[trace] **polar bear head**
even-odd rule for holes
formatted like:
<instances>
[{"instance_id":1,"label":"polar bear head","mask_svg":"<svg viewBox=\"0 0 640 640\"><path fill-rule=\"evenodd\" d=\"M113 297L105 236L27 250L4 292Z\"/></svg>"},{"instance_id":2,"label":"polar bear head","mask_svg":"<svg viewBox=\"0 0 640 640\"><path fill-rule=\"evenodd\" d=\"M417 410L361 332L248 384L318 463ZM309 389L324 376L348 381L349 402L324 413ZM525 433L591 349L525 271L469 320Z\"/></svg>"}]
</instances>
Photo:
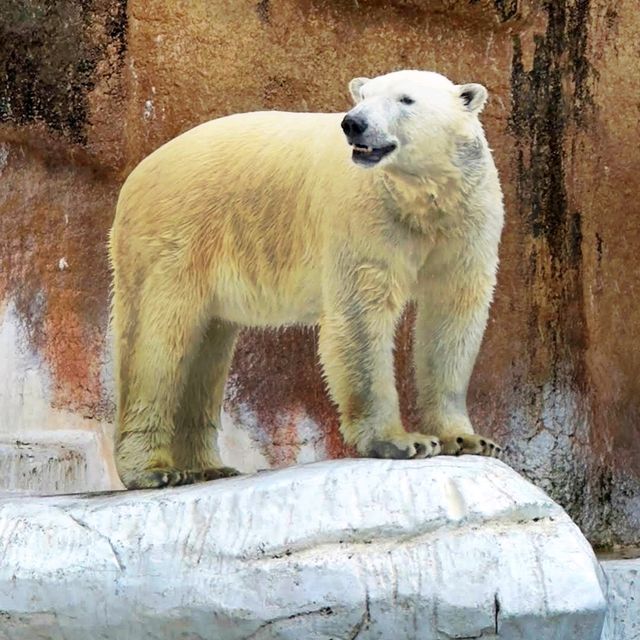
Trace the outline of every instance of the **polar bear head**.
<instances>
[{"instance_id":1,"label":"polar bear head","mask_svg":"<svg viewBox=\"0 0 640 640\"><path fill-rule=\"evenodd\" d=\"M457 85L442 75L428 71L404 70L373 78L355 78L348 85L355 104L342 121L342 127L348 142L353 147L352 160L361 167L387 166L419 176L445 164L452 158L461 143L469 143L483 133L478 117L487 99L487 91L482 85L473 83Z\"/></svg>"}]
</instances>

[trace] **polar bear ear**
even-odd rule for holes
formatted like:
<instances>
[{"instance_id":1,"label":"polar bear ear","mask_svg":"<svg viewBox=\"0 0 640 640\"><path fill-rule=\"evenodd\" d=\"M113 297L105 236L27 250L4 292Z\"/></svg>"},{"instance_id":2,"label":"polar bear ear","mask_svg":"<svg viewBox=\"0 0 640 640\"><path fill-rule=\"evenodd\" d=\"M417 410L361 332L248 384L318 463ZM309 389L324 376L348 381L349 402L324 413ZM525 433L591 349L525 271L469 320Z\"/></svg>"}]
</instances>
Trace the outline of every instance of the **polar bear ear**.
<instances>
[{"instance_id":1,"label":"polar bear ear","mask_svg":"<svg viewBox=\"0 0 640 640\"><path fill-rule=\"evenodd\" d=\"M353 79L349 83L349 90L354 102L357 103L362 100L361 89L363 85L369 81L369 78L363 77L358 77Z\"/></svg>"},{"instance_id":2,"label":"polar bear ear","mask_svg":"<svg viewBox=\"0 0 640 640\"><path fill-rule=\"evenodd\" d=\"M488 97L488 93L485 87L476 83L471 83L467 84L457 86L459 96L463 103L463 106L469 111L477 114L481 112L484 107Z\"/></svg>"}]
</instances>

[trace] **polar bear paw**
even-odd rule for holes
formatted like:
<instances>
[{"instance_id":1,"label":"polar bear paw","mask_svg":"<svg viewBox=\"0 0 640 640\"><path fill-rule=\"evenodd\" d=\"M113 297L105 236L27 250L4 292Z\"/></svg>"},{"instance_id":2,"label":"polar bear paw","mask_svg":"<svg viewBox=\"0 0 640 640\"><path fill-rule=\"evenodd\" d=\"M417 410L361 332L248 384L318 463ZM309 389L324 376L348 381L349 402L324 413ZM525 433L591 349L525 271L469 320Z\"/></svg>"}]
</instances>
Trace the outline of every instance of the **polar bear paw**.
<instances>
[{"instance_id":1,"label":"polar bear paw","mask_svg":"<svg viewBox=\"0 0 640 640\"><path fill-rule=\"evenodd\" d=\"M123 474L123 479L125 486L129 489L142 489L171 487L185 485L239 475L240 472L235 469L228 467L212 467L201 470L185 470L174 468L153 468L135 472L130 474Z\"/></svg>"},{"instance_id":2,"label":"polar bear paw","mask_svg":"<svg viewBox=\"0 0 640 640\"><path fill-rule=\"evenodd\" d=\"M491 457L500 457L503 449L492 440L484 436L476 434L463 433L461 434L449 434L441 438L441 454L446 455L455 455L457 456L467 454Z\"/></svg>"},{"instance_id":3,"label":"polar bear paw","mask_svg":"<svg viewBox=\"0 0 640 640\"><path fill-rule=\"evenodd\" d=\"M198 472L200 481L208 481L241 475L241 472L232 467L210 467Z\"/></svg>"},{"instance_id":4,"label":"polar bear paw","mask_svg":"<svg viewBox=\"0 0 640 640\"><path fill-rule=\"evenodd\" d=\"M411 432L396 435L391 437L371 440L368 445L364 450L365 457L394 459L414 459L431 457L437 455L441 452L441 446L439 438L415 432Z\"/></svg>"}]
</instances>

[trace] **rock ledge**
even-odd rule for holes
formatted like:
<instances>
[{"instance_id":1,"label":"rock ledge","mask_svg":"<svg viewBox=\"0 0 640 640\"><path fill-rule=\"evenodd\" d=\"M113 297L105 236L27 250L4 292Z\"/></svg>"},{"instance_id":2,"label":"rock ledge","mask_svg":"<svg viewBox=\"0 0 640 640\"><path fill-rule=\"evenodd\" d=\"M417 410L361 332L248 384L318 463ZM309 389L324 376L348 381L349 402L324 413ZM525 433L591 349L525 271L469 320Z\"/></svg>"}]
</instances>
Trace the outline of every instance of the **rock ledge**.
<instances>
[{"instance_id":1,"label":"rock ledge","mask_svg":"<svg viewBox=\"0 0 640 640\"><path fill-rule=\"evenodd\" d=\"M441 458L417 461L348 460L325 462L171 490L84 496L63 496L0 500L0 617L0 637L4 640L112 638L120 640L174 639L206 640L307 640L497 638L518 639L600 638L605 609L601 573L589 544L562 509L503 463L486 458Z\"/></svg>"}]
</instances>

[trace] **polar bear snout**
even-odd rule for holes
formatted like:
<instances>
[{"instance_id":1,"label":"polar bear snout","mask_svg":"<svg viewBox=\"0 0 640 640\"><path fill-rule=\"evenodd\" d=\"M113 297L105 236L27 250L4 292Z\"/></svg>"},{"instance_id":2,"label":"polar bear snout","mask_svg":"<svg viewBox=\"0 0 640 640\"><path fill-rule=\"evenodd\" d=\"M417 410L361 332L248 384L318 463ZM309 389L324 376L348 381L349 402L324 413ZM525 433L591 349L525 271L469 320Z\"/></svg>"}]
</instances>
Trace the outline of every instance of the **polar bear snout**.
<instances>
[{"instance_id":1,"label":"polar bear snout","mask_svg":"<svg viewBox=\"0 0 640 640\"><path fill-rule=\"evenodd\" d=\"M342 119L341 127L350 143L364 133L368 127L368 124L364 118L348 114Z\"/></svg>"},{"instance_id":2,"label":"polar bear snout","mask_svg":"<svg viewBox=\"0 0 640 640\"><path fill-rule=\"evenodd\" d=\"M368 121L361 115L350 113L346 114L341 123L342 129L346 137L348 142L353 148L352 155L352 160L357 164L364 166L374 166L395 150L397 146L395 142L380 142L377 136L372 134Z\"/></svg>"}]
</instances>

